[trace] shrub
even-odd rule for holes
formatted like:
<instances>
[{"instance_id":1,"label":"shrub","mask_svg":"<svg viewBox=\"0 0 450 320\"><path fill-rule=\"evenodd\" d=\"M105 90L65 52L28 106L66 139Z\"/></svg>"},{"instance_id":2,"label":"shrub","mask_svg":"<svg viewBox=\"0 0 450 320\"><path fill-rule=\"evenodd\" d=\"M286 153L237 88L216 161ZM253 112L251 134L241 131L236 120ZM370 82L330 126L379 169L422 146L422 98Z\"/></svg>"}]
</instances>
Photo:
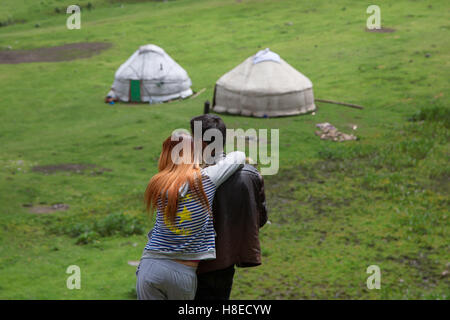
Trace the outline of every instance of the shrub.
<instances>
[{"instance_id":1,"label":"shrub","mask_svg":"<svg viewBox=\"0 0 450 320\"><path fill-rule=\"evenodd\" d=\"M443 123L446 128L450 128L450 108L441 106L435 106L431 107L427 107L423 108L410 117L408 121L414 121L412 122L421 121L438 122Z\"/></svg>"},{"instance_id":2,"label":"shrub","mask_svg":"<svg viewBox=\"0 0 450 320\"><path fill-rule=\"evenodd\" d=\"M126 215L122 213L112 213L96 221L78 222L64 227L63 232L69 236L77 238L76 243L79 244L86 244L91 243L102 237L115 236L113 235L127 236L135 234L144 234L144 223L135 217Z\"/></svg>"},{"instance_id":3,"label":"shrub","mask_svg":"<svg viewBox=\"0 0 450 320\"><path fill-rule=\"evenodd\" d=\"M115 234L119 234L125 236L135 234L139 234L143 233L143 229L137 218L125 215L121 213L113 213L100 220L94 224L94 229L99 235L103 237L110 236Z\"/></svg>"},{"instance_id":4,"label":"shrub","mask_svg":"<svg viewBox=\"0 0 450 320\"><path fill-rule=\"evenodd\" d=\"M95 232L91 231L88 231L84 232L77 237L76 244L88 244L93 242L98 239L98 234Z\"/></svg>"}]
</instances>

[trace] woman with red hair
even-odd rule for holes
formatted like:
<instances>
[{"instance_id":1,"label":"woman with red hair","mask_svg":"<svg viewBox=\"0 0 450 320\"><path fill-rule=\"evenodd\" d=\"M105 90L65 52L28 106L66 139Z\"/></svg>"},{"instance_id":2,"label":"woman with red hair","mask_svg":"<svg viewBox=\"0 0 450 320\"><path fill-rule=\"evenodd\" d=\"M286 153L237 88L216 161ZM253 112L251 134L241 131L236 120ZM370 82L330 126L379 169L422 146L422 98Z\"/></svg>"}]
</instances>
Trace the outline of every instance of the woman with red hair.
<instances>
[{"instance_id":1,"label":"woman with red hair","mask_svg":"<svg viewBox=\"0 0 450 320\"><path fill-rule=\"evenodd\" d=\"M222 183L244 164L246 155L242 152L231 152L222 160L215 164L202 169L194 153L194 141L190 135L184 133L170 136L164 142L158 165L158 173L150 180L145 193L145 200L149 211L156 211L156 221L154 227L149 233L147 242L137 272L137 291L138 299L165 299L190 300L194 298L197 286L196 268L200 260L215 259L215 233L213 225L212 204L216 190Z\"/></svg>"}]
</instances>

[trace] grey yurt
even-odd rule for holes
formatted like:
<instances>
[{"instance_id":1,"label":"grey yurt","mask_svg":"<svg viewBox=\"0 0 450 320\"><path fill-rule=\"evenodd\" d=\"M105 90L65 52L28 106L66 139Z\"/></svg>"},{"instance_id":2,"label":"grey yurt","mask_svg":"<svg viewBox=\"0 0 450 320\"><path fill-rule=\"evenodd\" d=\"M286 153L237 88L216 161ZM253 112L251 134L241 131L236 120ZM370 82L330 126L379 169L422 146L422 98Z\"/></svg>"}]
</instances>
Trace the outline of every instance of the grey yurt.
<instances>
[{"instance_id":1,"label":"grey yurt","mask_svg":"<svg viewBox=\"0 0 450 320\"><path fill-rule=\"evenodd\" d=\"M176 62L161 48L150 43L149 45L141 46L126 62L122 64L116 72L114 82L108 95L109 99L127 102L144 102L157 103L179 98L185 98L193 94L190 88L192 84L187 72Z\"/></svg>"},{"instance_id":2,"label":"grey yurt","mask_svg":"<svg viewBox=\"0 0 450 320\"><path fill-rule=\"evenodd\" d=\"M217 81L213 101L213 112L259 117L271 117L295 115L310 112L315 110L312 82L304 75L291 66L278 55L267 48L248 58L242 63L224 75Z\"/></svg>"}]
</instances>

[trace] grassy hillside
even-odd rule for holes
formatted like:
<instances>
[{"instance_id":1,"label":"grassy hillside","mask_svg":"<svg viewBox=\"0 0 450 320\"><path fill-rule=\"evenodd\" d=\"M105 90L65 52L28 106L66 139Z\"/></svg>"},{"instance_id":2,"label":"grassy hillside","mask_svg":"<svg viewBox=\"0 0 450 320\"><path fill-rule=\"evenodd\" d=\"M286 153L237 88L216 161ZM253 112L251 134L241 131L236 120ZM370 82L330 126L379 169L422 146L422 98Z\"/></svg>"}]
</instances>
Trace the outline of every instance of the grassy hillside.
<instances>
[{"instance_id":1,"label":"grassy hillside","mask_svg":"<svg viewBox=\"0 0 450 320\"><path fill-rule=\"evenodd\" d=\"M0 27L0 50L32 49L78 42L112 42L112 48L90 58L54 63L0 64L0 299L135 299L135 269L126 262L139 259L152 223L143 210L142 194L150 177L155 173L161 142L176 128L187 128L190 118L202 112L203 101L212 97L215 80L258 50L269 47L312 80L316 98L340 100L364 105L364 111L320 103L315 115L268 119L222 116L229 128L280 128L280 172L265 178L271 224L261 230L263 266L237 270L232 299L448 299L450 294L449 216L449 63L450 59L449 8L447 1L380 1L382 26L395 29L394 33L370 33L365 31L366 4L350 1L178 0L169 2L100 0L82 1L82 29L67 31L65 7L73 2L64 0L2 0L0 19L6 26ZM158 44L189 72L195 91L206 89L198 98L157 105L104 104L103 99L112 83L115 71L141 44ZM358 141L339 143L321 140L314 133L316 123L327 121L347 133L356 124ZM53 174L31 171L33 165L92 164L99 166L79 172L57 172ZM65 268L74 264L81 267L82 290L67 290ZM381 290L367 290L367 266L376 264L382 269ZM30 214L28 205L51 205L57 203L69 204L69 210L50 214Z\"/></svg>"}]
</instances>

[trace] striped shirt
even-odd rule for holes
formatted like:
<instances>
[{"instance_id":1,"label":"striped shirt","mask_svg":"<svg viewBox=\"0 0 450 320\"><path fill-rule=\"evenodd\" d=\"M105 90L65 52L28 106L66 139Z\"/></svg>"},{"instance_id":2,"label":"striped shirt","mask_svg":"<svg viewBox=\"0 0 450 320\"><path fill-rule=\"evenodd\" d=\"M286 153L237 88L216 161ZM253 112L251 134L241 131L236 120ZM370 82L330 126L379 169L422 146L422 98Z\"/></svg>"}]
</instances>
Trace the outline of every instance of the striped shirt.
<instances>
[{"instance_id":1,"label":"striped shirt","mask_svg":"<svg viewBox=\"0 0 450 320\"><path fill-rule=\"evenodd\" d=\"M185 260L194 260L215 259L215 232L213 224L213 218L210 213L212 209L212 205L217 188L229 177L237 170L242 167L245 160L245 154L241 152L232 152L216 164L208 167L201 170L203 188L208 199L209 205L209 211L193 196L188 185L184 185L180 190L175 221L173 222L169 221L163 213L158 209L156 215L156 221L153 229L149 232L147 245L145 247L143 257L180 259Z\"/></svg>"}]
</instances>

